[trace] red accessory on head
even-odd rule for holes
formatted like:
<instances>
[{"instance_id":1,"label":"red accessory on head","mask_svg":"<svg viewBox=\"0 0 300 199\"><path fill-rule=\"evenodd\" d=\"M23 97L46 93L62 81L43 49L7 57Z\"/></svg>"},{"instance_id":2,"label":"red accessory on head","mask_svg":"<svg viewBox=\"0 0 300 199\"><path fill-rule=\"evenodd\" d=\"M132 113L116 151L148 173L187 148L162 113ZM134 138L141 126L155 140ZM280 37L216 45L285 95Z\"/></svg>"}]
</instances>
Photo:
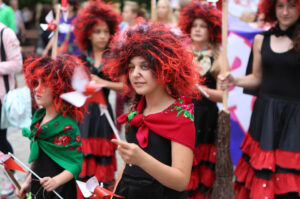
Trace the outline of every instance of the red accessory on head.
<instances>
[{"instance_id":1,"label":"red accessory on head","mask_svg":"<svg viewBox=\"0 0 300 199\"><path fill-rule=\"evenodd\" d=\"M260 0L259 5L259 13L261 13L265 15L265 17L264 21L266 22L270 22L272 23L277 21L275 10L276 2L279 0ZM300 10L300 0L295 0L296 3L299 10ZM285 0L288 1L292 1L290 0Z\"/></svg>"},{"instance_id":2,"label":"red accessory on head","mask_svg":"<svg viewBox=\"0 0 300 199\"><path fill-rule=\"evenodd\" d=\"M89 75L89 72L78 58L68 55L58 56L54 61L51 57L46 56L39 58L29 58L25 61L23 70L25 75L26 83L30 89L33 94L34 92L34 88L36 88L40 80L42 85L47 87L51 89L52 95L52 102L56 111L63 114L64 116L68 115L78 121L83 120L83 109L74 106L70 104L63 101L60 97L61 94L68 92L75 91L72 87L72 82L71 82L75 67L81 66Z\"/></svg>"},{"instance_id":3,"label":"red accessory on head","mask_svg":"<svg viewBox=\"0 0 300 199\"><path fill-rule=\"evenodd\" d=\"M129 95L133 95L134 91L129 80L129 71L128 66L132 58L136 56L142 56L146 61L148 66L153 73L158 82L174 97L197 95L195 84L199 82L200 78L197 74L196 70L197 66L194 65L193 58L193 54L187 50L181 39L167 28L165 26L157 24L147 25L143 24L134 29L131 29L123 35L115 37L110 47L110 52L105 62L103 71L109 75L114 80L119 80L122 75L123 77L124 92Z\"/></svg>"},{"instance_id":4,"label":"red accessory on head","mask_svg":"<svg viewBox=\"0 0 300 199\"><path fill-rule=\"evenodd\" d=\"M75 36L79 48L84 51L91 47L89 38L88 38L93 31L96 26L104 22L108 25L109 31L111 36L118 32L119 28L119 24L121 21L121 16L118 12L113 9L111 4L107 4L100 0L96 0L98 1L90 1L88 5L80 10L73 24L74 26L74 30L73 32Z\"/></svg>"},{"instance_id":5,"label":"red accessory on head","mask_svg":"<svg viewBox=\"0 0 300 199\"><path fill-rule=\"evenodd\" d=\"M184 34L188 34L188 36L191 32L191 28L193 23L196 19L201 19L205 21L207 23L210 37L210 42L213 44L217 44L221 43L221 38L222 20L222 16L220 10L212 6L209 6L205 4L201 4L200 2L192 1L187 7L183 8L180 14L179 22L179 26Z\"/></svg>"}]
</instances>

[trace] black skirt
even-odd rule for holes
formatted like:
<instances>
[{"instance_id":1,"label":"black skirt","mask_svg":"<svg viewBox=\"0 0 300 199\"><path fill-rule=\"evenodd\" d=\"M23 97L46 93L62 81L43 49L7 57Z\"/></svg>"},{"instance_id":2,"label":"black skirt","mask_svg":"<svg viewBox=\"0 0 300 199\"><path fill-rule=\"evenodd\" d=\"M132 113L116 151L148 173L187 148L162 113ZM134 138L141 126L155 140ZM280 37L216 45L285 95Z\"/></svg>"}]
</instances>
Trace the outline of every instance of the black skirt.
<instances>
[{"instance_id":1,"label":"black skirt","mask_svg":"<svg viewBox=\"0 0 300 199\"><path fill-rule=\"evenodd\" d=\"M270 96L262 95L257 98L255 103L248 134L245 137L241 146L243 152L243 156L240 160L235 171L236 179L235 188L237 192L237 198L251 198L255 199L262 198L290 198L299 199L300 193L300 105L300 101L272 97Z\"/></svg>"}]
</instances>

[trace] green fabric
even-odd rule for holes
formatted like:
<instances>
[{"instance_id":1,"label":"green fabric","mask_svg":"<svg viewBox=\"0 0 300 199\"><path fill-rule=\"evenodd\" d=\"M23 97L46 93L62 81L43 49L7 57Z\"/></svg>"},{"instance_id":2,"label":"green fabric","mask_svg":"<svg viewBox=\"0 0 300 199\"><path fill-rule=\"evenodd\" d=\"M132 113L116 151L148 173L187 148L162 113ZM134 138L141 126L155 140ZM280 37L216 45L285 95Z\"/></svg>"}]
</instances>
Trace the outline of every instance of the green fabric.
<instances>
[{"instance_id":1,"label":"green fabric","mask_svg":"<svg viewBox=\"0 0 300 199\"><path fill-rule=\"evenodd\" d=\"M16 34L16 25L15 16L14 12L12 8L6 5L4 7L0 9L0 22L2 23L13 30Z\"/></svg>"},{"instance_id":2,"label":"green fabric","mask_svg":"<svg viewBox=\"0 0 300 199\"><path fill-rule=\"evenodd\" d=\"M69 117L65 117L59 113L56 117L39 127L39 124L42 120L45 115L45 109L40 109L35 112L30 129L24 128L22 132L24 137L28 137L31 141L30 146L31 150L28 162L30 163L37 159L39 155L39 148L45 152L48 156L64 169L69 171L73 174L74 178L77 178L81 170L82 163L83 157L81 150L81 141L80 132L75 120Z\"/></svg>"}]
</instances>

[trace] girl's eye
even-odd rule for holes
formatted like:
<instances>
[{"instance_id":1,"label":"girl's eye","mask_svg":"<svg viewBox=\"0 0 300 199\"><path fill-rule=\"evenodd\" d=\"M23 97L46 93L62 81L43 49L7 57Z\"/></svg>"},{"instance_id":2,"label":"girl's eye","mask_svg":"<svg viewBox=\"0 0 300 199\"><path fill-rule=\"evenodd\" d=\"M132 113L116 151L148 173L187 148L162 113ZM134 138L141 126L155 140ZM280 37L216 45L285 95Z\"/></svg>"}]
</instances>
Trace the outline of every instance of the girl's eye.
<instances>
[{"instance_id":1,"label":"girl's eye","mask_svg":"<svg viewBox=\"0 0 300 199\"><path fill-rule=\"evenodd\" d=\"M141 67L141 69L146 70L148 70L149 69L147 65L146 64L142 64Z\"/></svg>"},{"instance_id":2,"label":"girl's eye","mask_svg":"<svg viewBox=\"0 0 300 199\"><path fill-rule=\"evenodd\" d=\"M135 67L130 65L128 67L129 70L133 70Z\"/></svg>"}]
</instances>

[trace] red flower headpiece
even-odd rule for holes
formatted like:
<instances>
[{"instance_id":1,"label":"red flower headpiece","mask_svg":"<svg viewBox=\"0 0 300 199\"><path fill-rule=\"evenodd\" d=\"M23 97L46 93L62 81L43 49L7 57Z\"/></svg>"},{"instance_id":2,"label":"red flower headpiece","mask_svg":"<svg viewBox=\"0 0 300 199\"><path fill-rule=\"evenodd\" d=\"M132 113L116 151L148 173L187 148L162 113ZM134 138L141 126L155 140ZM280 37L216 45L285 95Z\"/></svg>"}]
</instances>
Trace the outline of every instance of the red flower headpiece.
<instances>
[{"instance_id":1,"label":"red flower headpiece","mask_svg":"<svg viewBox=\"0 0 300 199\"><path fill-rule=\"evenodd\" d=\"M277 0L260 0L259 5L259 13L261 13L265 15L265 17L264 21L266 22L270 22L272 23L277 21L275 10L275 8ZM300 0L295 0L296 3L299 10L300 10ZM285 0L288 1L293 1L291 0Z\"/></svg>"},{"instance_id":2,"label":"red flower headpiece","mask_svg":"<svg viewBox=\"0 0 300 199\"><path fill-rule=\"evenodd\" d=\"M75 119L75 120L80 121L83 119L83 108L78 108L64 101L59 96L64 93L73 91L72 84L72 78L75 67L79 66L83 67L86 72L89 73L88 71L79 59L75 57L67 55L57 57L54 61L51 57L46 56L39 58L30 58L26 59L23 69L27 86L30 88L31 92L34 92L34 88L38 85L38 81L41 80L43 84L49 88L52 92L52 102L56 111L63 114L64 116L68 115Z\"/></svg>"},{"instance_id":3,"label":"red flower headpiece","mask_svg":"<svg viewBox=\"0 0 300 199\"><path fill-rule=\"evenodd\" d=\"M128 73L128 66L131 59L136 56L142 56L147 62L149 67L153 72L159 83L165 87L176 98L184 95L189 96L195 94L196 90L194 85L200 81L199 77L197 76L196 67L193 62L193 56L186 48L182 41L173 33L168 29L162 25L156 24L151 25L141 25L135 29L130 30L123 36L126 38L122 38L115 36L110 47L111 52L109 54L104 65L104 70L113 80L117 80L123 75L123 80L125 93L130 95L135 94L129 80Z\"/></svg>"},{"instance_id":4,"label":"red flower headpiece","mask_svg":"<svg viewBox=\"0 0 300 199\"><path fill-rule=\"evenodd\" d=\"M221 38L222 20L222 16L220 10L212 6L209 6L205 4L201 4L200 2L192 1L187 7L183 8L180 14L179 25L179 26L184 34L190 34L191 32L191 28L194 21L195 20L199 18L203 20L207 23L210 37L210 42L213 44L217 44L221 43Z\"/></svg>"},{"instance_id":5,"label":"red flower headpiece","mask_svg":"<svg viewBox=\"0 0 300 199\"><path fill-rule=\"evenodd\" d=\"M108 26L109 30L111 36L118 32L119 28L119 24L121 21L121 16L117 11L113 10L112 6L113 5L104 3L102 0L98 0L94 1L90 1L88 5L80 10L73 24L74 26L74 32L73 30L79 48L84 51L91 47L90 40L88 39L89 35L93 32L96 25L100 24L105 22Z\"/></svg>"}]
</instances>

